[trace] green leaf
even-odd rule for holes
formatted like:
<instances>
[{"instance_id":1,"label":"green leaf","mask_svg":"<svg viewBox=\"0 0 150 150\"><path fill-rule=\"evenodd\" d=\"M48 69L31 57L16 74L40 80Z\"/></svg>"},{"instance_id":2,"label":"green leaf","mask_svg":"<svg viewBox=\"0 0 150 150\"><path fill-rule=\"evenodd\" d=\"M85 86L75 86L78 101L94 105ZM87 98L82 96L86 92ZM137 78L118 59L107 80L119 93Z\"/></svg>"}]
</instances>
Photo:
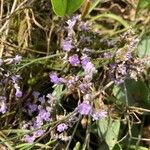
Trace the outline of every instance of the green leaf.
<instances>
[{"instance_id":1,"label":"green leaf","mask_svg":"<svg viewBox=\"0 0 150 150\"><path fill-rule=\"evenodd\" d=\"M68 0L66 14L69 15L70 15L78 9L79 9L82 4L84 0Z\"/></svg>"},{"instance_id":2,"label":"green leaf","mask_svg":"<svg viewBox=\"0 0 150 150\"><path fill-rule=\"evenodd\" d=\"M125 94L121 87L116 85L113 87L113 91L112 91L114 96L117 98L116 101L117 104L120 105L125 104Z\"/></svg>"},{"instance_id":3,"label":"green leaf","mask_svg":"<svg viewBox=\"0 0 150 150\"><path fill-rule=\"evenodd\" d=\"M143 107L145 108L150 107L150 100L149 89L146 84L142 81L140 80L136 81L133 79L126 79L125 84L125 88L126 86L127 93L125 93L125 91L124 86L115 86L113 89L113 95L118 99L120 103L124 103L125 105L126 99L127 98L128 104L130 106L134 105L138 105ZM127 96L126 98L125 94L127 94Z\"/></svg>"},{"instance_id":4,"label":"green leaf","mask_svg":"<svg viewBox=\"0 0 150 150\"><path fill-rule=\"evenodd\" d=\"M145 37L143 40L142 40L138 46L138 56L142 58L145 57L150 56L150 36ZM147 61L147 65L150 66L150 61Z\"/></svg>"},{"instance_id":5,"label":"green leaf","mask_svg":"<svg viewBox=\"0 0 150 150\"><path fill-rule=\"evenodd\" d=\"M114 150L122 150L122 148L120 144L116 144L113 149Z\"/></svg>"},{"instance_id":6,"label":"green leaf","mask_svg":"<svg viewBox=\"0 0 150 150\"><path fill-rule=\"evenodd\" d=\"M114 147L117 141L119 133L120 125L120 121L119 119L115 120L111 118L105 118L103 119L98 121L98 133L100 137L104 139L107 144L107 145L109 148L109 150L112 150ZM102 147L100 146L99 150L102 150Z\"/></svg>"},{"instance_id":7,"label":"green leaf","mask_svg":"<svg viewBox=\"0 0 150 150\"><path fill-rule=\"evenodd\" d=\"M52 6L53 9L55 13L59 16L64 16L66 14L67 4L67 0L51 0Z\"/></svg>"},{"instance_id":8,"label":"green leaf","mask_svg":"<svg viewBox=\"0 0 150 150\"><path fill-rule=\"evenodd\" d=\"M82 4L84 0L51 0L52 6L53 9L56 14L56 15L61 16L70 15L76 11L78 9L79 9Z\"/></svg>"},{"instance_id":9,"label":"green leaf","mask_svg":"<svg viewBox=\"0 0 150 150\"><path fill-rule=\"evenodd\" d=\"M54 90L52 94L56 99L58 104L59 102L60 104L61 99L66 91L66 90L67 89L63 90L63 85L55 85L54 88Z\"/></svg>"},{"instance_id":10,"label":"green leaf","mask_svg":"<svg viewBox=\"0 0 150 150\"><path fill-rule=\"evenodd\" d=\"M72 149L75 150L80 150L81 145L80 142L77 142L74 148Z\"/></svg>"}]
</instances>

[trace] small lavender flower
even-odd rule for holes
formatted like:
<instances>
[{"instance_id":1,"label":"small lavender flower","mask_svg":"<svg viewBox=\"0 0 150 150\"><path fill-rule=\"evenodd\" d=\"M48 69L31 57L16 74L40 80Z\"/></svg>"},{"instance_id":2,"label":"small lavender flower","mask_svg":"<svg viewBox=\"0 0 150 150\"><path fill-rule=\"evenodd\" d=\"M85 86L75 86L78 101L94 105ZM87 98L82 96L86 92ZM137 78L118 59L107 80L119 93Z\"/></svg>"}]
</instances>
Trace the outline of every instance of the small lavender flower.
<instances>
[{"instance_id":1,"label":"small lavender flower","mask_svg":"<svg viewBox=\"0 0 150 150\"><path fill-rule=\"evenodd\" d=\"M46 121L50 121L50 114L47 110L46 112L46 109L40 109L39 112L38 116L43 120Z\"/></svg>"},{"instance_id":2,"label":"small lavender flower","mask_svg":"<svg viewBox=\"0 0 150 150\"><path fill-rule=\"evenodd\" d=\"M67 21L69 31L72 31L76 23L80 16L79 15L75 15L77 16L74 16L70 19Z\"/></svg>"},{"instance_id":3,"label":"small lavender flower","mask_svg":"<svg viewBox=\"0 0 150 150\"><path fill-rule=\"evenodd\" d=\"M64 41L63 39L62 46L63 50L67 52L71 51L72 48L73 50L72 40L68 38L67 37Z\"/></svg>"},{"instance_id":4,"label":"small lavender flower","mask_svg":"<svg viewBox=\"0 0 150 150\"><path fill-rule=\"evenodd\" d=\"M82 115L90 115L92 111L92 106L90 105L88 101L85 101L80 104L79 105L77 108L77 112Z\"/></svg>"},{"instance_id":5,"label":"small lavender flower","mask_svg":"<svg viewBox=\"0 0 150 150\"><path fill-rule=\"evenodd\" d=\"M66 83L67 87L71 86L76 84L79 79L79 77L77 76L70 76L70 77Z\"/></svg>"},{"instance_id":6,"label":"small lavender flower","mask_svg":"<svg viewBox=\"0 0 150 150\"><path fill-rule=\"evenodd\" d=\"M27 135L24 137L24 141L28 143L33 143L35 139L35 138L36 137Z\"/></svg>"},{"instance_id":7,"label":"small lavender flower","mask_svg":"<svg viewBox=\"0 0 150 150\"><path fill-rule=\"evenodd\" d=\"M32 95L33 95L35 99L39 98L40 94L38 91L33 91Z\"/></svg>"},{"instance_id":8,"label":"small lavender flower","mask_svg":"<svg viewBox=\"0 0 150 150\"><path fill-rule=\"evenodd\" d=\"M68 29L71 30L72 30L76 23L76 20L75 19L73 20L74 19L70 20L70 18L67 22L68 26Z\"/></svg>"},{"instance_id":9,"label":"small lavender flower","mask_svg":"<svg viewBox=\"0 0 150 150\"><path fill-rule=\"evenodd\" d=\"M12 75L11 78L13 83L15 84L16 83L17 85L18 80L21 79L20 75Z\"/></svg>"},{"instance_id":10,"label":"small lavender flower","mask_svg":"<svg viewBox=\"0 0 150 150\"><path fill-rule=\"evenodd\" d=\"M22 58L21 56L17 55L13 58L10 58L6 60L7 64L16 64L20 62Z\"/></svg>"},{"instance_id":11,"label":"small lavender flower","mask_svg":"<svg viewBox=\"0 0 150 150\"><path fill-rule=\"evenodd\" d=\"M18 63L22 60L22 56L16 55L14 59L13 60L13 61L16 65Z\"/></svg>"},{"instance_id":12,"label":"small lavender flower","mask_svg":"<svg viewBox=\"0 0 150 150\"><path fill-rule=\"evenodd\" d=\"M70 64L74 66L79 66L80 65L80 61L78 56L79 55L75 54L71 56L70 55L69 60Z\"/></svg>"},{"instance_id":13,"label":"small lavender flower","mask_svg":"<svg viewBox=\"0 0 150 150\"><path fill-rule=\"evenodd\" d=\"M40 129L33 132L34 137L39 137L43 135L45 131L45 130Z\"/></svg>"},{"instance_id":14,"label":"small lavender flower","mask_svg":"<svg viewBox=\"0 0 150 150\"><path fill-rule=\"evenodd\" d=\"M36 111L37 109L37 105L35 104L29 103L27 104L28 110L30 114Z\"/></svg>"},{"instance_id":15,"label":"small lavender flower","mask_svg":"<svg viewBox=\"0 0 150 150\"><path fill-rule=\"evenodd\" d=\"M4 96L0 96L0 100L5 101L6 101L6 97Z\"/></svg>"},{"instance_id":16,"label":"small lavender flower","mask_svg":"<svg viewBox=\"0 0 150 150\"><path fill-rule=\"evenodd\" d=\"M21 89L17 89L15 94L17 98L21 98L23 94L22 91L19 90Z\"/></svg>"},{"instance_id":17,"label":"small lavender flower","mask_svg":"<svg viewBox=\"0 0 150 150\"><path fill-rule=\"evenodd\" d=\"M86 23L82 21L80 23L80 29L83 31L88 31L89 29Z\"/></svg>"},{"instance_id":18,"label":"small lavender flower","mask_svg":"<svg viewBox=\"0 0 150 150\"><path fill-rule=\"evenodd\" d=\"M40 96L42 97L38 97L40 98L38 99L41 103L42 104L46 103L45 102L45 96Z\"/></svg>"},{"instance_id":19,"label":"small lavender flower","mask_svg":"<svg viewBox=\"0 0 150 150\"><path fill-rule=\"evenodd\" d=\"M127 65L126 64L125 64L118 65L118 69L117 67L118 73L120 73L122 75L126 75L127 73Z\"/></svg>"},{"instance_id":20,"label":"small lavender flower","mask_svg":"<svg viewBox=\"0 0 150 150\"><path fill-rule=\"evenodd\" d=\"M91 77L92 79L93 74L97 72L96 68L94 66L91 62L88 62L84 69L85 73L85 75L87 75Z\"/></svg>"},{"instance_id":21,"label":"small lavender flower","mask_svg":"<svg viewBox=\"0 0 150 150\"><path fill-rule=\"evenodd\" d=\"M58 125L57 128L58 133L59 132L63 132L63 131L68 129L68 126L64 123L62 123Z\"/></svg>"},{"instance_id":22,"label":"small lavender flower","mask_svg":"<svg viewBox=\"0 0 150 150\"><path fill-rule=\"evenodd\" d=\"M59 84L60 83L60 79L56 73L51 73L49 76L51 80L51 82L55 84Z\"/></svg>"},{"instance_id":23,"label":"small lavender flower","mask_svg":"<svg viewBox=\"0 0 150 150\"><path fill-rule=\"evenodd\" d=\"M2 100L0 103L0 111L2 114L6 113L7 108L6 103L6 101Z\"/></svg>"},{"instance_id":24,"label":"small lavender flower","mask_svg":"<svg viewBox=\"0 0 150 150\"><path fill-rule=\"evenodd\" d=\"M23 97L22 96L23 94L21 90L20 89L19 85L16 83L14 85L15 90L16 88L16 93L15 94L17 98Z\"/></svg>"},{"instance_id":25,"label":"small lavender flower","mask_svg":"<svg viewBox=\"0 0 150 150\"><path fill-rule=\"evenodd\" d=\"M41 126L42 124L43 126L43 118L42 120L41 116L38 115L36 118L36 119L33 124L33 127L36 128L40 128Z\"/></svg>"},{"instance_id":26,"label":"small lavender flower","mask_svg":"<svg viewBox=\"0 0 150 150\"><path fill-rule=\"evenodd\" d=\"M107 117L107 111L105 110L100 110L102 111L97 111L93 113L92 114L93 121L102 119L106 117Z\"/></svg>"},{"instance_id":27,"label":"small lavender flower","mask_svg":"<svg viewBox=\"0 0 150 150\"><path fill-rule=\"evenodd\" d=\"M87 55L83 55L81 58L81 62L82 68L85 68L87 64L88 62L89 64L90 60L88 56Z\"/></svg>"},{"instance_id":28,"label":"small lavender flower","mask_svg":"<svg viewBox=\"0 0 150 150\"><path fill-rule=\"evenodd\" d=\"M116 63L112 63L108 66L110 66L111 70L116 68L117 66L117 64Z\"/></svg>"},{"instance_id":29,"label":"small lavender flower","mask_svg":"<svg viewBox=\"0 0 150 150\"><path fill-rule=\"evenodd\" d=\"M86 83L81 83L79 86L79 90L80 88L81 93L86 93L91 87L92 83L88 82Z\"/></svg>"}]
</instances>

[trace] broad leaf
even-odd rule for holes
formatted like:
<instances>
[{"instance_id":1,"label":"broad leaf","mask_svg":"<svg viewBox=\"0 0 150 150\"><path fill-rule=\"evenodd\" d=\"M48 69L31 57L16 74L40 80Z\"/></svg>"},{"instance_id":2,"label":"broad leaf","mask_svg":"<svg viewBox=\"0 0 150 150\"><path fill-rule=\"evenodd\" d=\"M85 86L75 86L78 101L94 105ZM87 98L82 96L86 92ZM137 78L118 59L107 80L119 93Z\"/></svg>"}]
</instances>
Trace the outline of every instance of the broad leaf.
<instances>
[{"instance_id":1,"label":"broad leaf","mask_svg":"<svg viewBox=\"0 0 150 150\"><path fill-rule=\"evenodd\" d=\"M59 16L64 16L66 14L67 4L67 0L51 0L52 6L55 13Z\"/></svg>"},{"instance_id":2,"label":"broad leaf","mask_svg":"<svg viewBox=\"0 0 150 150\"><path fill-rule=\"evenodd\" d=\"M115 86L113 89L113 94L117 99L118 101L119 99L119 102L117 101L118 104L124 103L125 104L127 100L129 106L134 106L132 105L136 106L134 105L139 106L141 106L145 108L150 107L150 100L149 89L146 84L142 81L140 80L136 81L133 79L126 79L125 84L125 88L126 86L127 93L125 93L125 91L124 86ZM127 97L124 95L127 94Z\"/></svg>"},{"instance_id":3,"label":"broad leaf","mask_svg":"<svg viewBox=\"0 0 150 150\"><path fill-rule=\"evenodd\" d=\"M149 58L150 54L150 37L148 36L144 38L138 46L138 56L144 58L142 57L147 57L148 56ZM147 65L150 66L150 61L147 61Z\"/></svg>"},{"instance_id":4,"label":"broad leaf","mask_svg":"<svg viewBox=\"0 0 150 150\"><path fill-rule=\"evenodd\" d=\"M56 15L61 16L70 15L76 11L78 9L79 9L82 4L84 0L51 0L52 5L53 9L56 14Z\"/></svg>"},{"instance_id":5,"label":"broad leaf","mask_svg":"<svg viewBox=\"0 0 150 150\"><path fill-rule=\"evenodd\" d=\"M107 144L107 145L109 148L109 150L112 150L114 147L117 141L119 133L120 125L120 120L115 120L111 118L105 118L103 119L98 121L98 133L100 137L104 139ZM102 147L100 146L99 150L102 150Z\"/></svg>"},{"instance_id":6,"label":"broad leaf","mask_svg":"<svg viewBox=\"0 0 150 150\"><path fill-rule=\"evenodd\" d=\"M66 13L68 15L70 15L78 9L79 9L82 4L84 0L68 0L67 4L67 8Z\"/></svg>"}]
</instances>

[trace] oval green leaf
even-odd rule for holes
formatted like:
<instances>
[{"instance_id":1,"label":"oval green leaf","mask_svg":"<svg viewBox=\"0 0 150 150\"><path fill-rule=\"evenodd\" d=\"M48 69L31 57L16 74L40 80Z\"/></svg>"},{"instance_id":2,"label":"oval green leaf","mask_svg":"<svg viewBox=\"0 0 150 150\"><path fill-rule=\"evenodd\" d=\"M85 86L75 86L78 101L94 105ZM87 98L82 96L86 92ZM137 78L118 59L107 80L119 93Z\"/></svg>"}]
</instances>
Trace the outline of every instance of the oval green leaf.
<instances>
[{"instance_id":1,"label":"oval green leaf","mask_svg":"<svg viewBox=\"0 0 150 150\"><path fill-rule=\"evenodd\" d=\"M108 118L106 118L99 120L97 123L99 137L103 138L105 141L108 147L107 149L105 145L105 148L103 148L100 146L99 150L110 149L108 150L113 150L114 147L117 142L118 137L120 129L120 120L118 119L114 120L116 119Z\"/></svg>"},{"instance_id":2,"label":"oval green leaf","mask_svg":"<svg viewBox=\"0 0 150 150\"><path fill-rule=\"evenodd\" d=\"M52 6L53 9L56 15L61 16L70 15L76 11L78 9L79 9L82 4L84 0L51 0Z\"/></svg>"},{"instance_id":3,"label":"oval green leaf","mask_svg":"<svg viewBox=\"0 0 150 150\"><path fill-rule=\"evenodd\" d=\"M66 12L67 6L67 0L51 0L53 11L54 11L56 15L60 16L64 16Z\"/></svg>"}]
</instances>

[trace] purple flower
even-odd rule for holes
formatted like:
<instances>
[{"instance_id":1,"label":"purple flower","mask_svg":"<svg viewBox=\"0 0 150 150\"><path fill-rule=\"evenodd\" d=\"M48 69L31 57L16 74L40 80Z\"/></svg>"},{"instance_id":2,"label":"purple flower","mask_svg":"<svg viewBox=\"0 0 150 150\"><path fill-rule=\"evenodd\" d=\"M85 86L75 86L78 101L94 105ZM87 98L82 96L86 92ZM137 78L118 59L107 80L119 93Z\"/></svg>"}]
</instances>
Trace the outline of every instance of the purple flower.
<instances>
[{"instance_id":1,"label":"purple flower","mask_svg":"<svg viewBox=\"0 0 150 150\"><path fill-rule=\"evenodd\" d=\"M79 18L79 16L73 16L71 20L70 18L67 22L69 31L70 30L73 30L73 26L74 27L76 23Z\"/></svg>"},{"instance_id":2,"label":"purple flower","mask_svg":"<svg viewBox=\"0 0 150 150\"><path fill-rule=\"evenodd\" d=\"M92 111L92 106L86 101L82 102L77 108L77 112L82 115L90 115Z\"/></svg>"},{"instance_id":3,"label":"purple flower","mask_svg":"<svg viewBox=\"0 0 150 150\"><path fill-rule=\"evenodd\" d=\"M92 84L93 83L88 82L90 83L81 83L79 86L80 89L82 93L83 93L87 92L90 88Z\"/></svg>"},{"instance_id":4,"label":"purple flower","mask_svg":"<svg viewBox=\"0 0 150 150\"><path fill-rule=\"evenodd\" d=\"M127 65L125 64L120 64L122 65L118 65L118 73L120 73L122 75L126 75L127 73Z\"/></svg>"},{"instance_id":5,"label":"purple flower","mask_svg":"<svg viewBox=\"0 0 150 150\"><path fill-rule=\"evenodd\" d=\"M76 20L72 20L74 19L70 20L67 21L69 31L70 30L72 30L76 23Z\"/></svg>"},{"instance_id":6,"label":"purple flower","mask_svg":"<svg viewBox=\"0 0 150 150\"><path fill-rule=\"evenodd\" d=\"M15 75L11 76L12 81L14 84L17 84L18 80L21 78L20 75ZM16 86L17 86L18 85L16 85Z\"/></svg>"},{"instance_id":7,"label":"purple flower","mask_svg":"<svg viewBox=\"0 0 150 150\"><path fill-rule=\"evenodd\" d=\"M39 137L43 135L45 131L40 129L41 130L34 131L33 133L34 137Z\"/></svg>"},{"instance_id":8,"label":"purple flower","mask_svg":"<svg viewBox=\"0 0 150 150\"><path fill-rule=\"evenodd\" d=\"M40 94L38 91L34 91L32 94L34 97L35 98L37 99L40 95Z\"/></svg>"},{"instance_id":9,"label":"purple flower","mask_svg":"<svg viewBox=\"0 0 150 150\"><path fill-rule=\"evenodd\" d=\"M93 76L93 74L97 72L96 68L94 66L91 62L88 62L84 69L86 75L87 75L91 77Z\"/></svg>"},{"instance_id":10,"label":"purple flower","mask_svg":"<svg viewBox=\"0 0 150 150\"><path fill-rule=\"evenodd\" d=\"M60 79L56 73L53 73L49 75L50 78L52 83L57 84L61 83L60 82Z\"/></svg>"},{"instance_id":11,"label":"purple flower","mask_svg":"<svg viewBox=\"0 0 150 150\"><path fill-rule=\"evenodd\" d=\"M16 91L15 96L16 94L17 99L18 98L22 97L23 93L22 95L22 91L20 91L20 88L17 88Z\"/></svg>"},{"instance_id":12,"label":"purple flower","mask_svg":"<svg viewBox=\"0 0 150 150\"><path fill-rule=\"evenodd\" d=\"M20 88L16 82L14 85L15 90L16 88L16 93L15 94L17 98L23 97L22 96L23 94L21 90L20 89Z\"/></svg>"},{"instance_id":13,"label":"purple flower","mask_svg":"<svg viewBox=\"0 0 150 150\"><path fill-rule=\"evenodd\" d=\"M75 85L79 79L79 77L77 76L70 76L70 77L66 83L66 84L68 87L72 85Z\"/></svg>"},{"instance_id":14,"label":"purple flower","mask_svg":"<svg viewBox=\"0 0 150 150\"><path fill-rule=\"evenodd\" d=\"M42 104L46 103L45 102L45 96L40 96L42 97L38 97L40 98L38 99L41 103Z\"/></svg>"},{"instance_id":15,"label":"purple flower","mask_svg":"<svg viewBox=\"0 0 150 150\"><path fill-rule=\"evenodd\" d=\"M7 59L7 64L16 64L20 62L22 58L21 56L17 55L16 54L15 58L11 58Z\"/></svg>"},{"instance_id":16,"label":"purple flower","mask_svg":"<svg viewBox=\"0 0 150 150\"><path fill-rule=\"evenodd\" d=\"M73 49L72 40L68 38L66 38L62 43L62 47L64 51L68 52L71 51L72 47Z\"/></svg>"},{"instance_id":17,"label":"purple flower","mask_svg":"<svg viewBox=\"0 0 150 150\"><path fill-rule=\"evenodd\" d=\"M6 101L6 97L4 96L0 96L0 100L5 101Z\"/></svg>"},{"instance_id":18,"label":"purple flower","mask_svg":"<svg viewBox=\"0 0 150 150\"><path fill-rule=\"evenodd\" d=\"M131 60L132 59L132 55L129 51L126 55L126 60Z\"/></svg>"},{"instance_id":19,"label":"purple flower","mask_svg":"<svg viewBox=\"0 0 150 150\"><path fill-rule=\"evenodd\" d=\"M57 128L58 133L59 132L63 132L63 131L68 129L68 126L64 123L62 123L58 125Z\"/></svg>"},{"instance_id":20,"label":"purple flower","mask_svg":"<svg viewBox=\"0 0 150 150\"><path fill-rule=\"evenodd\" d=\"M36 111L37 109L37 105L36 104L28 103L27 105L29 113L32 113Z\"/></svg>"},{"instance_id":21,"label":"purple flower","mask_svg":"<svg viewBox=\"0 0 150 150\"><path fill-rule=\"evenodd\" d=\"M22 57L18 55L17 54L13 60L15 64L19 63L22 59Z\"/></svg>"},{"instance_id":22,"label":"purple flower","mask_svg":"<svg viewBox=\"0 0 150 150\"><path fill-rule=\"evenodd\" d=\"M71 65L76 66L80 65L80 61L78 56L79 55L75 54L69 57L69 61Z\"/></svg>"},{"instance_id":23,"label":"purple flower","mask_svg":"<svg viewBox=\"0 0 150 150\"><path fill-rule=\"evenodd\" d=\"M44 109L40 109L38 116L43 120L48 121L50 121L50 113Z\"/></svg>"},{"instance_id":24,"label":"purple flower","mask_svg":"<svg viewBox=\"0 0 150 150\"><path fill-rule=\"evenodd\" d=\"M102 111L97 111L92 114L93 121L94 120L99 120L104 118L107 117L107 111L105 110L100 110Z\"/></svg>"},{"instance_id":25,"label":"purple flower","mask_svg":"<svg viewBox=\"0 0 150 150\"><path fill-rule=\"evenodd\" d=\"M89 29L86 23L82 21L80 22L81 24L80 25L80 29L83 31L88 31Z\"/></svg>"},{"instance_id":26,"label":"purple flower","mask_svg":"<svg viewBox=\"0 0 150 150\"><path fill-rule=\"evenodd\" d=\"M35 138L36 137L27 135L24 137L24 141L28 143L33 143L35 139Z\"/></svg>"},{"instance_id":27,"label":"purple flower","mask_svg":"<svg viewBox=\"0 0 150 150\"><path fill-rule=\"evenodd\" d=\"M7 101L3 100L1 101L0 102L0 111L3 115L5 113L7 108L6 103L6 102Z\"/></svg>"},{"instance_id":28,"label":"purple flower","mask_svg":"<svg viewBox=\"0 0 150 150\"><path fill-rule=\"evenodd\" d=\"M117 66L117 64L115 63L111 63L110 65L111 69L115 69Z\"/></svg>"},{"instance_id":29,"label":"purple flower","mask_svg":"<svg viewBox=\"0 0 150 150\"><path fill-rule=\"evenodd\" d=\"M90 62L90 60L88 56L87 55L83 55L81 58L81 62L82 68L85 68L88 62Z\"/></svg>"},{"instance_id":30,"label":"purple flower","mask_svg":"<svg viewBox=\"0 0 150 150\"><path fill-rule=\"evenodd\" d=\"M42 124L43 126L43 119L39 116L37 116L35 122L34 120L33 127L36 128L40 128L41 126Z\"/></svg>"}]
</instances>

